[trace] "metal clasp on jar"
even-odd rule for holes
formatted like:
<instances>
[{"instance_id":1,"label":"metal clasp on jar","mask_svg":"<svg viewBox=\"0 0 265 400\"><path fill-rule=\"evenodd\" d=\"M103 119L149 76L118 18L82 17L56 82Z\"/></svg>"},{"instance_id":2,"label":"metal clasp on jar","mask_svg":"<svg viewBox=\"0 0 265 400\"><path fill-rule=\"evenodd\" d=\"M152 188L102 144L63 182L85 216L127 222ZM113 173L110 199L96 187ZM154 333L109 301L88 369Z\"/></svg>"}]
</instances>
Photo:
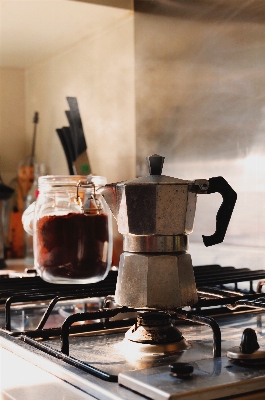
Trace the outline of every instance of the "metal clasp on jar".
<instances>
[{"instance_id":1,"label":"metal clasp on jar","mask_svg":"<svg viewBox=\"0 0 265 400\"><path fill-rule=\"evenodd\" d=\"M77 192L76 194L75 203L79 205L79 206L85 215L94 214L98 214L101 212L102 208L100 200L96 198L96 188L94 183L92 182L83 181L79 181L76 185ZM80 187L85 188L91 188L93 189L93 193L91 193L90 197L88 197L84 196L83 202L79 194L79 189Z\"/></svg>"}]
</instances>

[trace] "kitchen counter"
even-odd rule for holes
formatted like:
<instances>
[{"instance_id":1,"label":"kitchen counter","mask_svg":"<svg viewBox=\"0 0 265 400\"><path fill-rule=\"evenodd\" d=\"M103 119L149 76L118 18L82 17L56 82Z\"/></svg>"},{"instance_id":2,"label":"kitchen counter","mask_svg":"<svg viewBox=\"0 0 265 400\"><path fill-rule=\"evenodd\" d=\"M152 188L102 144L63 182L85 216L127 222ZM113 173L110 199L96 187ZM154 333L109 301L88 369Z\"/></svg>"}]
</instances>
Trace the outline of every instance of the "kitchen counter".
<instances>
[{"instance_id":1,"label":"kitchen counter","mask_svg":"<svg viewBox=\"0 0 265 400\"><path fill-rule=\"evenodd\" d=\"M10 270L16 272L25 272L23 271L27 268L33 268L33 262L29 261L27 263L26 259L8 259L6 260L5 260L7 267L1 271L3 271Z\"/></svg>"},{"instance_id":2,"label":"kitchen counter","mask_svg":"<svg viewBox=\"0 0 265 400\"><path fill-rule=\"evenodd\" d=\"M55 400L88 400L93 398L91 396L79 390L27 361L19 357L1 346L0 351L1 364L0 365L1 387L1 399L4 400L14 399L19 400L40 400L44 399Z\"/></svg>"},{"instance_id":3,"label":"kitchen counter","mask_svg":"<svg viewBox=\"0 0 265 400\"><path fill-rule=\"evenodd\" d=\"M8 275L9 277L13 277L18 275L20 276L24 276L24 274L28 275L27 273L27 269L29 269L29 270L34 268L33 262L29 261L25 259L7 259L6 261L5 259L6 267L7 268L1 269L0 270L0 278L5 276Z\"/></svg>"}]
</instances>

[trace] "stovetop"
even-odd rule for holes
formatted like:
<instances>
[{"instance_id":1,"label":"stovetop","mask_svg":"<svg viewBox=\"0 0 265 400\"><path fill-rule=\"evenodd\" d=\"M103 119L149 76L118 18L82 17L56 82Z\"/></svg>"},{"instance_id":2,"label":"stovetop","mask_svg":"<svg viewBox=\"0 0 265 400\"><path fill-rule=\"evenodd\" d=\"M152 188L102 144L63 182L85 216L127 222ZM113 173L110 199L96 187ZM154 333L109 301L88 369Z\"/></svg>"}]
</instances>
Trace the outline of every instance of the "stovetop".
<instances>
[{"instance_id":1,"label":"stovetop","mask_svg":"<svg viewBox=\"0 0 265 400\"><path fill-rule=\"evenodd\" d=\"M199 295L199 301L193 308L168 310L173 323L181 332L188 343L188 348L171 354L157 355L155 350L147 352L123 342L125 332L135 322L136 310L116 307L112 297L114 293L117 271L111 271L105 281L90 285L52 285L42 281L38 276L0 280L1 308L0 312L1 338L5 347L67 381L99 399L140 399L144 396L153 399L196 399L199 393L203 393L203 399L224 398L233 395L265 389L265 367L261 365L251 366L229 360L226 355L228 349L239 346L243 330L250 327L256 331L260 347L259 351L264 351L265 314L263 313L265 301L261 292L265 277L265 271L255 271L213 265L194 267L196 283ZM190 377L175 377L169 367L174 362L188 363L195 369Z\"/></svg>"}]
</instances>

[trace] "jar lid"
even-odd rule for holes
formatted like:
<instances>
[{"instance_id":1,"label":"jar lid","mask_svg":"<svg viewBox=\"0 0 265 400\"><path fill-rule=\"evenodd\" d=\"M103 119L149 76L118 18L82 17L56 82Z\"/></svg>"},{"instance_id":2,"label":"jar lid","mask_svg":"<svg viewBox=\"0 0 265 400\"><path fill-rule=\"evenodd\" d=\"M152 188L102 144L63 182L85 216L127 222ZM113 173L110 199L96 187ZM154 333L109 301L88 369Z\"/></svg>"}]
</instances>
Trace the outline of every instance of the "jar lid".
<instances>
[{"instance_id":1,"label":"jar lid","mask_svg":"<svg viewBox=\"0 0 265 400\"><path fill-rule=\"evenodd\" d=\"M76 186L79 181L84 181L88 183L94 183L95 186L98 187L106 185L107 181L106 177L101 176L89 175L45 175L47 176L42 176L38 178L38 186L40 187L44 187L46 186L50 188L54 187L69 186Z\"/></svg>"}]
</instances>

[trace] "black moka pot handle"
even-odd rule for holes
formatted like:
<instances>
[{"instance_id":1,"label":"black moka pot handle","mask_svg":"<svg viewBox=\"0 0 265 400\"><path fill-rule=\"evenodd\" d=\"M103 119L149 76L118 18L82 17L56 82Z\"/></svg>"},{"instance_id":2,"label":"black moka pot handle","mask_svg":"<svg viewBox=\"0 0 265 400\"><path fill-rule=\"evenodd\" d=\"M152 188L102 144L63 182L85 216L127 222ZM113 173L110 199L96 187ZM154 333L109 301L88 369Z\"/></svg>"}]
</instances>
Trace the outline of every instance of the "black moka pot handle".
<instances>
[{"instance_id":1,"label":"black moka pot handle","mask_svg":"<svg viewBox=\"0 0 265 400\"><path fill-rule=\"evenodd\" d=\"M209 179L209 186L207 192L209 194L217 192L221 194L223 198L223 201L217 213L216 218L216 230L214 234L210 236L206 236L202 235L204 243L206 247L214 245L223 242L227 229L230 220L237 198L237 194L223 177L219 176L220 177L214 177Z\"/></svg>"}]
</instances>

